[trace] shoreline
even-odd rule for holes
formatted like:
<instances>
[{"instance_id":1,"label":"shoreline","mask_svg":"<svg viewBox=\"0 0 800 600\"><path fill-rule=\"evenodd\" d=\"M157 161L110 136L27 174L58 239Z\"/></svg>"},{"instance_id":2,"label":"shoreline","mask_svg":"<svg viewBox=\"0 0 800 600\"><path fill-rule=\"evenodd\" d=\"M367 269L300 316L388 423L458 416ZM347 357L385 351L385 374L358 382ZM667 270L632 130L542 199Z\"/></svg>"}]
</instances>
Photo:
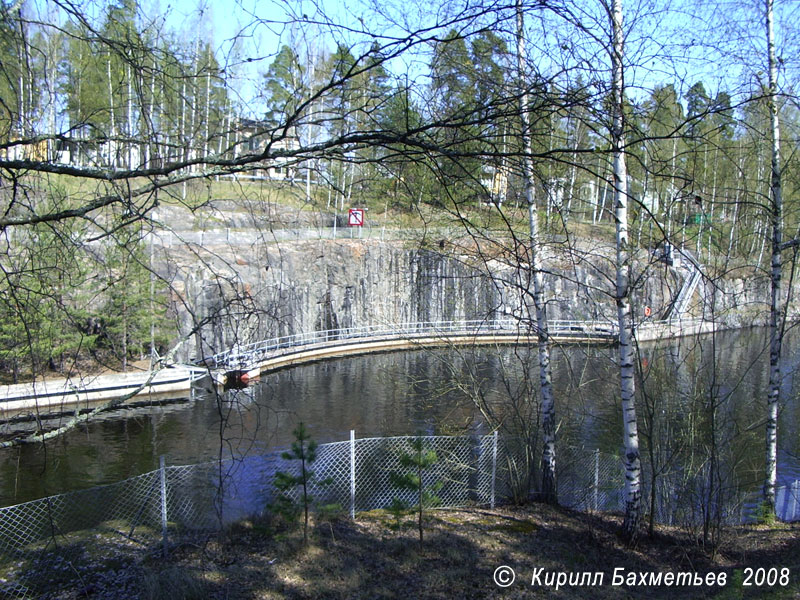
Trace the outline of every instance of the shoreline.
<instances>
[{"instance_id":1,"label":"shoreline","mask_svg":"<svg viewBox=\"0 0 800 600\"><path fill-rule=\"evenodd\" d=\"M215 368L185 365L169 365L155 372L149 371L46 380L0 387L0 422L41 419L53 415L86 411L99 404L129 395L133 401L178 400L191 396L193 383L209 375L217 386L225 385L225 371L242 371L251 379L273 371L298 365L350 356L452 345L513 345L537 343L533 332L479 328L473 332L412 333L386 334L347 338L337 334L336 339L320 342L279 344L269 340L261 343L259 351L233 356L228 352L226 369L218 367L222 360L215 360ZM641 343L710 333L728 328L717 323L695 319L645 323L637 327L637 338ZM550 335L551 342L557 344L613 344L616 337L605 323L572 321L564 323ZM239 361L234 370L232 363L234 359Z\"/></svg>"}]
</instances>

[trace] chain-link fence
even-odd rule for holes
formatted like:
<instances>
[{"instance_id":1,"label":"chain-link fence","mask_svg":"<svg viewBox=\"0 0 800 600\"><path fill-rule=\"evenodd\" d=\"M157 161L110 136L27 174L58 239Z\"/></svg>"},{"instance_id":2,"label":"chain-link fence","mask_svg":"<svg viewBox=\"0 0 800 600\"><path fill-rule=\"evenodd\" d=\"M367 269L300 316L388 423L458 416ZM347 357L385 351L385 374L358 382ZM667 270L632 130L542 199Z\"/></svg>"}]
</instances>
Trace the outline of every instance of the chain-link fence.
<instances>
[{"instance_id":1,"label":"chain-link fence","mask_svg":"<svg viewBox=\"0 0 800 600\"><path fill-rule=\"evenodd\" d=\"M620 457L602 453L598 450L588 451L582 449L560 448L557 464L558 497L561 505L581 511L619 511L624 505L624 475Z\"/></svg>"},{"instance_id":2,"label":"chain-link fence","mask_svg":"<svg viewBox=\"0 0 800 600\"><path fill-rule=\"evenodd\" d=\"M283 458L281 451L267 454L185 466L169 466L117 483L54 496L0 509L0 597L19 598L39 597L39 586L58 584L58 577L91 578L93 563L136 547L148 550L215 531L244 518L263 513L275 498L275 473L299 474L299 461ZM417 502L415 492L394 487L390 474L404 471L401 457L414 455L414 440L436 453L436 461L423 472L423 486L441 482L442 486L437 493L441 507L461 507L475 504L492 505L511 496L510 466L519 463L514 447L495 435L488 436L367 438L319 445L312 467L316 483L309 490L316 503L338 504L352 515L359 511L386 507L397 497L411 505ZM289 493L299 500L298 488Z\"/></svg>"},{"instance_id":3,"label":"chain-link fence","mask_svg":"<svg viewBox=\"0 0 800 600\"><path fill-rule=\"evenodd\" d=\"M97 562L137 548L149 550L216 531L244 518L264 513L275 499L275 473L298 474L299 462L274 453L185 466L169 466L117 483L54 496L0 509L0 598L38 598L37 588L43 580L51 584L59 578L90 578ZM422 486L438 486L439 507L491 506L512 498L527 497L533 468L531 454L519 440L497 436L414 436L356 439L352 433L349 441L318 445L316 459L311 466L316 483L309 488L315 502L339 505L354 517L356 512L388 507L396 497L413 506L418 500L416 492L394 486L391 473L403 473L403 456L412 457L420 448L436 452L436 461L422 471ZM559 453L558 484L560 504L582 511L622 511L623 506L624 473L620 457L593 450L561 448ZM680 525L703 518L703 473L689 477L676 471L658 478L654 498L656 521ZM800 520L800 481L778 490L776 506L782 520ZM745 518L746 499L734 494L727 498L723 513L727 522ZM648 483L641 491L646 512L649 508L651 496ZM299 489L290 492L299 499Z\"/></svg>"},{"instance_id":4,"label":"chain-link fence","mask_svg":"<svg viewBox=\"0 0 800 600\"><path fill-rule=\"evenodd\" d=\"M712 519L728 525L750 522L758 518L758 510L762 501L760 492L745 492L732 477L711 477L708 462L692 470L674 461L663 461L652 470L648 455L641 456L641 492L642 512L657 523L678 526L691 529ZM624 510L625 475L622 457L597 450L560 448L558 460L558 494L560 505L582 511L612 512ZM776 516L783 521L800 521L800 480L776 490Z\"/></svg>"}]
</instances>

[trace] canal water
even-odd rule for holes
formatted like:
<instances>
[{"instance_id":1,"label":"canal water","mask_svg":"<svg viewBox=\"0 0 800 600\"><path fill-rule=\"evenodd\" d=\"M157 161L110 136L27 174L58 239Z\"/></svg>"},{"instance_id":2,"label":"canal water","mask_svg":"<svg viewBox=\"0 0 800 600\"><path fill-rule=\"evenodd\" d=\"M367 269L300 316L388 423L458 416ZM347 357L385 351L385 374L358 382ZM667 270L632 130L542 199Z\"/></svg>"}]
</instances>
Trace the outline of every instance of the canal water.
<instances>
[{"instance_id":1,"label":"canal water","mask_svg":"<svg viewBox=\"0 0 800 600\"><path fill-rule=\"evenodd\" d=\"M535 348L485 346L375 354L314 363L273 372L251 387L219 395L197 392L193 399L111 413L51 442L0 451L0 502L4 506L62 492L113 482L156 469L162 454L169 465L190 464L223 457L253 455L290 444L294 426L302 420L318 443L348 439L351 428L361 437L413 434L453 434L488 432L487 416L511 433L523 427L537 431L536 390L538 378ZM641 444L645 453L652 447L654 460L702 460L713 441L725 466L740 486L755 490L762 480L764 457L764 420L768 356L765 330L751 329L642 346L638 389ZM553 362L560 446L619 454L622 438L614 348L598 346L566 346L554 349ZM800 337L791 331L786 342L783 395L779 427L781 473L786 481L800 478L800 408L792 378L800 362Z\"/></svg>"}]
</instances>

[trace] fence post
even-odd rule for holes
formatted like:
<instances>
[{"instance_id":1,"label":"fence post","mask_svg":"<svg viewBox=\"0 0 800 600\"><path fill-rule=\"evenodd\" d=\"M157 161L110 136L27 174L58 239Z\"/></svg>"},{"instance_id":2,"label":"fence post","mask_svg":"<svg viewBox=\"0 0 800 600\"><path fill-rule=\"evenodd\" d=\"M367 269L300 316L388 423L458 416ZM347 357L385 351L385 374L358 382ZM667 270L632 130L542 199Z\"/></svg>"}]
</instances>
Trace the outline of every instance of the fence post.
<instances>
[{"instance_id":1,"label":"fence post","mask_svg":"<svg viewBox=\"0 0 800 600\"><path fill-rule=\"evenodd\" d=\"M594 511L597 512L598 510L598 499L599 477L599 453L600 455L599 448L596 449L594 454L595 462L594 476L593 497L593 501Z\"/></svg>"},{"instance_id":2,"label":"fence post","mask_svg":"<svg viewBox=\"0 0 800 600\"><path fill-rule=\"evenodd\" d=\"M792 486L793 506L793 510L791 515L787 519L787 521L794 521L800 519L800 515L798 513L798 509L800 506L800 480L795 480Z\"/></svg>"},{"instance_id":3,"label":"fence post","mask_svg":"<svg viewBox=\"0 0 800 600\"><path fill-rule=\"evenodd\" d=\"M496 429L493 434L492 464L491 490L490 505L493 510L496 504L495 499L496 472L497 466L497 451L498 433Z\"/></svg>"},{"instance_id":4,"label":"fence post","mask_svg":"<svg viewBox=\"0 0 800 600\"><path fill-rule=\"evenodd\" d=\"M167 520L167 496L166 481L165 456L161 455L159 459L160 465L160 488L161 510L162 531L163 549L163 554L166 559L168 551Z\"/></svg>"},{"instance_id":5,"label":"fence post","mask_svg":"<svg viewBox=\"0 0 800 600\"><path fill-rule=\"evenodd\" d=\"M350 434L350 513L351 519L355 519L355 431L351 429Z\"/></svg>"}]
</instances>

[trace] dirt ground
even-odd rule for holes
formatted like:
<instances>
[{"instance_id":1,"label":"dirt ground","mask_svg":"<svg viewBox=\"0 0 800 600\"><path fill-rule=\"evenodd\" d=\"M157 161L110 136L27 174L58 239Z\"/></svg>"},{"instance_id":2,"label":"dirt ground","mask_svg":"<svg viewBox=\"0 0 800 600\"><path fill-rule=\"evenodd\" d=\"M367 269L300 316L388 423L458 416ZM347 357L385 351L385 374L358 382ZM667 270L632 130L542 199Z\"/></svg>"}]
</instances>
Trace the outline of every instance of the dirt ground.
<instances>
[{"instance_id":1,"label":"dirt ground","mask_svg":"<svg viewBox=\"0 0 800 600\"><path fill-rule=\"evenodd\" d=\"M308 546L302 546L302 526L290 528L265 520L242 522L221 535L173 547L166 561L153 549L127 561L117 556L109 567L97 563L92 573L45 596L51 598L105 598L334 599L417 599L546 598L566 599L645 598L800 598L800 524L735 527L725 531L715 552L703 547L695 533L679 528L661 528L651 540L644 531L636 547L628 548L617 535L621 518L613 515L591 515L535 504L522 507L431 511L425 523L425 540L420 546L416 524L410 516L399 530L391 527L393 518L383 510L359 514L354 522L344 518L312 524Z\"/></svg>"}]
</instances>

